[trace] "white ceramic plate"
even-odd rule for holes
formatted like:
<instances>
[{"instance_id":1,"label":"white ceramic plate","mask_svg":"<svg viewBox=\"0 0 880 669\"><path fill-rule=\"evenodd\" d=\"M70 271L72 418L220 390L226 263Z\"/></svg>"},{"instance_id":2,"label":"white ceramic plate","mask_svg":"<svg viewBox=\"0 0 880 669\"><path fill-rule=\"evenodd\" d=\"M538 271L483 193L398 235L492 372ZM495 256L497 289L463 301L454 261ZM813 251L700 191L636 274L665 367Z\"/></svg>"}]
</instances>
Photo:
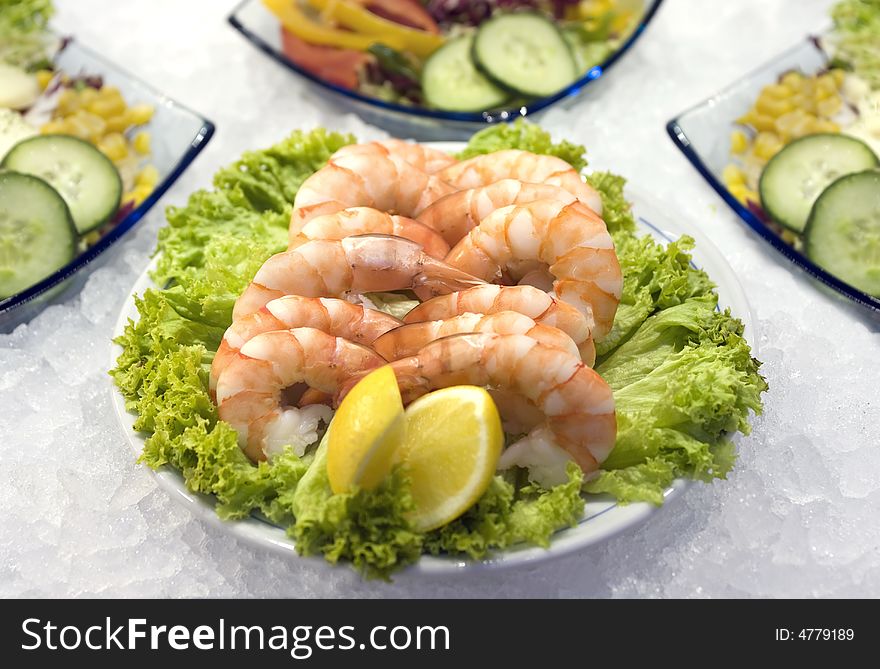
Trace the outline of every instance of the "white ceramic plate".
<instances>
[{"instance_id":1,"label":"white ceramic plate","mask_svg":"<svg viewBox=\"0 0 880 669\"><path fill-rule=\"evenodd\" d=\"M424 574L449 574L466 570L487 569L529 564L560 556L605 540L648 518L658 508L646 503L619 506L610 496L591 496L585 507L584 515L578 525L555 533L550 548L525 547L509 549L482 561L475 561L444 557L424 557L408 570ZM633 189L628 189L627 195L632 202L640 230L668 243L683 235L691 235L696 241L693 257L694 266L703 268L717 284L721 308L730 307L732 313L744 322L746 339L755 347L751 309L736 276L719 251L699 230L678 219L668 219L661 214L662 208L647 196ZM214 514L214 498L187 490L180 474L168 466L154 472L159 485L191 510L197 517L253 545L286 554L292 559L296 556L294 544L282 529L254 517L236 521L222 521ZM124 399L114 386L113 399L117 415L135 457L140 457L146 436L133 430L134 415L125 410ZM138 319L133 297L154 286L148 275L151 265L138 279L122 309L114 331L114 337L121 335L129 319ZM680 494L690 482L677 479L664 494L667 501ZM451 151L460 150L462 144L437 142L436 147ZM113 344L113 366L122 349Z\"/></svg>"}]
</instances>

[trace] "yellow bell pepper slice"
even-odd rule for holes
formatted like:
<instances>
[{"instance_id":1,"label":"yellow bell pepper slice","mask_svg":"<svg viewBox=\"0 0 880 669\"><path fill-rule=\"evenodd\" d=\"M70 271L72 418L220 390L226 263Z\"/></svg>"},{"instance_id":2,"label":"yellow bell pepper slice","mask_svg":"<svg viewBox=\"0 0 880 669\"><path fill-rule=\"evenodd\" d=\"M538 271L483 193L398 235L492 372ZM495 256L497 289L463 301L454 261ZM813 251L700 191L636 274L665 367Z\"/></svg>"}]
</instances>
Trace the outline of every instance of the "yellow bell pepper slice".
<instances>
[{"instance_id":1,"label":"yellow bell pepper slice","mask_svg":"<svg viewBox=\"0 0 880 669\"><path fill-rule=\"evenodd\" d=\"M292 34L311 44L365 51L373 44L382 43L390 47L400 50L406 48L403 40L394 36L366 35L329 28L312 20L302 11L294 0L262 0L265 7L274 14L285 29Z\"/></svg>"},{"instance_id":2,"label":"yellow bell pepper slice","mask_svg":"<svg viewBox=\"0 0 880 669\"><path fill-rule=\"evenodd\" d=\"M306 0L309 4L327 14L340 24L358 32L382 37L383 43L393 46L389 39L400 40L404 49L422 58L428 56L441 46L446 39L442 36L411 28L385 19L369 11L353 0Z\"/></svg>"}]
</instances>

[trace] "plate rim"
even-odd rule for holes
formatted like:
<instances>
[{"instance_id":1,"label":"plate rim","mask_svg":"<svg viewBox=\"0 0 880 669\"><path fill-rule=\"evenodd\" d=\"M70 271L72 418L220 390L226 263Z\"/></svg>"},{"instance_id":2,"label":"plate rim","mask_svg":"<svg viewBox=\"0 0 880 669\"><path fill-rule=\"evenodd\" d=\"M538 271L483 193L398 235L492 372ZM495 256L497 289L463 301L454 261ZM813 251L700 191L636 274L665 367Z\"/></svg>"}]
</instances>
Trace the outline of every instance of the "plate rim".
<instances>
[{"instance_id":1,"label":"plate rim","mask_svg":"<svg viewBox=\"0 0 880 669\"><path fill-rule=\"evenodd\" d=\"M514 547L491 554L486 559L474 560L445 556L422 555L418 561L396 572L395 577L413 573L423 576L441 576L528 566L558 558L606 541L644 521L683 493L694 481L678 478L664 491L664 505L660 508L644 501L623 505L615 503L580 521L577 526L562 529L553 534L549 548L533 546ZM166 465L156 470L149 469L161 488L200 519L255 547L329 566L344 567L349 565L329 565L321 556L300 556L284 530L252 516L236 520L221 520L214 511L214 497L187 490L179 472ZM696 227L676 218L677 233L657 226L637 215L637 221L659 232L668 242L687 234L695 239L695 251L713 265L713 280L724 278L724 294L716 287L721 301L736 305L738 318L744 323L744 336L751 346L753 353L757 353L753 312L740 282L718 248ZM123 350L116 341L132 317L136 316L135 297L141 295L145 289L155 285L149 277L159 258L155 256L132 286L121 308L114 327L110 358L112 369ZM126 410L124 398L110 378L109 387L117 420L134 455L139 459L146 438L132 427L136 416ZM627 186L627 197L637 209L639 202L659 212L657 200L639 189ZM425 142L430 146L449 151L461 150L463 142ZM589 534L584 535L581 528L589 524Z\"/></svg>"}]
</instances>

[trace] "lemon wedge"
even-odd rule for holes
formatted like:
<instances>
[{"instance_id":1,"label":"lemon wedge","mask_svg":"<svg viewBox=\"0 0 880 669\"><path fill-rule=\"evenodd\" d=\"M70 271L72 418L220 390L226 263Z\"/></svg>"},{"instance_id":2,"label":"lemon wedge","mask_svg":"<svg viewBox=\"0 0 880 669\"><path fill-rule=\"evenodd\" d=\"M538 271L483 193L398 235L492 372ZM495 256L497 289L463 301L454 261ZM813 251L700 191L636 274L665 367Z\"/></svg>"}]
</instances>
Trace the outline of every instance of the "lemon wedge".
<instances>
[{"instance_id":1,"label":"lemon wedge","mask_svg":"<svg viewBox=\"0 0 880 669\"><path fill-rule=\"evenodd\" d=\"M395 452L403 440L405 426L403 405L395 375L390 366L386 365L371 372L358 382L343 400L337 410L329 429L327 451L327 473L332 491L337 494L347 492L354 486L369 490L375 488L389 473L393 465Z\"/></svg>"},{"instance_id":2,"label":"lemon wedge","mask_svg":"<svg viewBox=\"0 0 880 669\"><path fill-rule=\"evenodd\" d=\"M413 402L406 410L406 428L400 456L408 469L416 511L411 519L418 530L427 531L442 526L460 516L480 498L491 482L503 445L503 433L500 417L494 402L486 390L475 386L454 386L430 393Z\"/></svg>"}]
</instances>

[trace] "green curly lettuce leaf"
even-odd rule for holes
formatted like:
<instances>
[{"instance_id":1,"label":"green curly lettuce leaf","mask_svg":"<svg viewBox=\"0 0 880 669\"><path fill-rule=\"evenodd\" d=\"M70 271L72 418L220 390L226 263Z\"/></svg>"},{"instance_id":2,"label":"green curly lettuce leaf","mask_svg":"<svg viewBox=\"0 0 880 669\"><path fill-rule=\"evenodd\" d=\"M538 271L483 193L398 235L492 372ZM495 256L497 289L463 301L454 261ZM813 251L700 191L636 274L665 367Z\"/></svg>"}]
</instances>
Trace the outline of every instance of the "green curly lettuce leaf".
<instances>
[{"instance_id":1,"label":"green curly lettuce leaf","mask_svg":"<svg viewBox=\"0 0 880 669\"><path fill-rule=\"evenodd\" d=\"M748 415L761 412L761 394L768 388L747 343L742 337L742 323L726 312L717 311L715 295L707 295L661 310L646 320L628 340L612 352L596 369L614 390L618 426L617 441L598 478L587 483L585 491L610 493L622 501L647 501L657 504L662 503L664 489L677 475L706 481L724 477L733 465L735 452L727 436L736 432L749 433Z\"/></svg>"},{"instance_id":2,"label":"green curly lettuce leaf","mask_svg":"<svg viewBox=\"0 0 880 669\"><path fill-rule=\"evenodd\" d=\"M600 195L603 207L602 216L608 229L612 234L620 232L634 233L636 229L636 223L631 209L631 205L624 195L624 188L627 180L623 177L609 172L594 172L586 176L587 183L595 189Z\"/></svg>"},{"instance_id":3,"label":"green curly lettuce leaf","mask_svg":"<svg viewBox=\"0 0 880 669\"><path fill-rule=\"evenodd\" d=\"M267 257L286 248L290 214L297 189L307 177L322 166L333 152L354 141L354 137L317 129L310 132L296 131L283 141L265 150L248 152L236 163L219 171L214 179L215 191L201 190L194 193L185 207L169 207L166 213L168 225L159 231L158 266L152 277L160 285L180 280L190 270L198 274L211 255L223 257L229 255L225 246L233 241L253 245L252 257L257 260L257 267ZM239 284L246 284L253 274L238 273ZM235 260L240 263L241 256L236 253Z\"/></svg>"},{"instance_id":4,"label":"green curly lettuce leaf","mask_svg":"<svg viewBox=\"0 0 880 669\"><path fill-rule=\"evenodd\" d=\"M571 164L574 169L581 171L587 164L584 146L566 141L554 143L550 134L539 126L527 122L518 118L515 122L496 124L478 132L472 136L464 150L459 153L457 157L462 160L497 151L509 149L515 149L556 156Z\"/></svg>"},{"instance_id":5,"label":"green curly lettuce leaf","mask_svg":"<svg viewBox=\"0 0 880 669\"><path fill-rule=\"evenodd\" d=\"M326 467L327 437L326 433L314 456L314 460L293 494L291 510L296 522L287 530L295 540L297 551L303 555L321 555L330 562L348 561L359 571L369 577L387 578L391 572L417 560L422 551L423 534L415 531L406 517L415 509L409 487L409 482L402 469L397 468L373 491L355 490L348 493L332 494Z\"/></svg>"},{"instance_id":6,"label":"green curly lettuce leaf","mask_svg":"<svg viewBox=\"0 0 880 669\"><path fill-rule=\"evenodd\" d=\"M51 0L0 0L0 61L30 71L49 65L49 52L53 39L48 27L49 20L54 13L54 8Z\"/></svg>"},{"instance_id":7,"label":"green curly lettuce leaf","mask_svg":"<svg viewBox=\"0 0 880 669\"><path fill-rule=\"evenodd\" d=\"M834 61L845 66L867 82L874 89L880 89L880 0L843 0L834 5L831 15L835 25L830 39L834 47Z\"/></svg>"},{"instance_id":8,"label":"green curly lettuce leaf","mask_svg":"<svg viewBox=\"0 0 880 669\"><path fill-rule=\"evenodd\" d=\"M491 551L505 548L521 543L548 547L552 534L565 527L574 526L583 515L584 501L581 492L583 481L583 472L573 463L567 467L568 481L546 490L529 484L517 490L513 484L498 476L494 478L486 492L476 504L458 519L428 534L425 540L425 549L433 554L449 553L466 555L474 559L484 558Z\"/></svg>"}]
</instances>

